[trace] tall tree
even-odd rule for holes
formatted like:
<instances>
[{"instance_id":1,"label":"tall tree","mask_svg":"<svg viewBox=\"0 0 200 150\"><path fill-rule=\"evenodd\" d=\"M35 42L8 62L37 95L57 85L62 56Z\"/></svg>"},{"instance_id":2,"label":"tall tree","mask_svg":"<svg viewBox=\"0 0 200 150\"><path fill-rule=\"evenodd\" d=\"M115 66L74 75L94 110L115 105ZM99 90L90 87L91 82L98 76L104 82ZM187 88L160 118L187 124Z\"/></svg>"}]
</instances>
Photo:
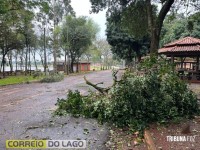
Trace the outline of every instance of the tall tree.
<instances>
[{"instance_id":1,"label":"tall tree","mask_svg":"<svg viewBox=\"0 0 200 150\"><path fill-rule=\"evenodd\" d=\"M141 57L147 53L148 53L149 44L149 42L150 44L148 35L146 35L142 37L141 36L137 37L137 33L135 37L127 28L123 27L125 26L121 23L121 16L115 15L117 14L112 14L111 16L107 18L107 29L106 31L108 43L113 47L111 49L113 53L114 54L120 58L125 60L128 66L129 65L130 65L135 57L139 58L138 59L139 62L141 58ZM118 18L118 22L113 21L114 18L115 20L115 17Z\"/></svg>"},{"instance_id":2,"label":"tall tree","mask_svg":"<svg viewBox=\"0 0 200 150\"><path fill-rule=\"evenodd\" d=\"M62 20L63 16L68 15L76 16L75 15L75 11L74 13L73 9L70 4L71 2L71 0L52 0L51 3L51 5L52 9L51 14L53 18L53 29L57 29L56 28L61 20ZM58 37L56 36L56 32L53 31L53 50L54 66L53 64L54 68L54 71L57 71L57 60L58 44Z\"/></svg>"},{"instance_id":3,"label":"tall tree","mask_svg":"<svg viewBox=\"0 0 200 150\"><path fill-rule=\"evenodd\" d=\"M25 10L22 15L21 18L22 22L20 26L21 32L24 36L25 40L26 51L25 49L25 72L29 71L28 70L28 60L29 62L28 57L30 56L28 56L30 53L30 47L31 37L31 33L35 31L33 31L33 26L32 21L34 17L34 15L31 11L27 10Z\"/></svg>"},{"instance_id":4,"label":"tall tree","mask_svg":"<svg viewBox=\"0 0 200 150\"><path fill-rule=\"evenodd\" d=\"M20 31L19 33L20 28L21 20L20 18L25 10L25 9L24 5L20 3L21 2L17 0L15 1L9 1L3 2L1 6L0 5L0 9L5 8L6 11L0 13L0 49L2 57L2 63L1 63L3 70L4 73L5 69L5 63L6 59L5 56L7 55L9 59L9 63L11 67L11 71L12 69L12 50L21 49L23 45L22 42L19 37Z\"/></svg>"},{"instance_id":5,"label":"tall tree","mask_svg":"<svg viewBox=\"0 0 200 150\"><path fill-rule=\"evenodd\" d=\"M71 16L67 16L65 21L63 23L61 30L62 39L62 43L68 52L71 60L71 72L74 72L73 67L74 62L78 63L81 56L87 49L92 43L92 40L95 39L96 35L98 31L98 27L97 26L92 20L85 17L78 17L78 18Z\"/></svg>"},{"instance_id":6,"label":"tall tree","mask_svg":"<svg viewBox=\"0 0 200 150\"><path fill-rule=\"evenodd\" d=\"M163 22L167 14L170 10L170 8L174 8L171 6L175 6L175 1L173 0L156 0L158 1L150 0L140 0L142 1L134 0L90 0L90 1L92 5L92 12L98 13L100 11L106 8L108 8L107 15L108 16L113 13L118 13L120 14L125 10L133 5L137 5L137 4L142 2L143 5L141 5L139 13L137 12L139 11L133 11L136 9L132 9L129 13L128 17L131 18L133 17L138 19L134 21L133 19L131 20L137 24L138 24L137 20L142 18L140 17L136 17L142 14L146 15L143 17L147 19L147 25L145 22L139 26L137 27L141 27L144 28L143 25L148 26L149 33L151 38L150 50L151 54L157 53L157 52L159 45L160 36L162 25L163 27ZM155 5L160 6L160 7L159 11L155 14ZM189 1L191 0L187 1L187 8L190 3L199 3L196 1ZM176 2L178 3L183 1L185 0L180 0ZM138 28L134 28L135 31L137 32ZM147 13L143 13L144 12L145 12Z\"/></svg>"},{"instance_id":7,"label":"tall tree","mask_svg":"<svg viewBox=\"0 0 200 150\"><path fill-rule=\"evenodd\" d=\"M9 25L5 22L1 22L0 24L0 28L2 29L0 33L0 46L2 57L2 63L1 63L3 70L3 76L5 76L4 72L5 72L6 55L9 53L11 54L11 51L15 49L21 48L23 46L21 41L18 38L17 34L18 34L17 32L12 30L8 28Z\"/></svg>"},{"instance_id":8,"label":"tall tree","mask_svg":"<svg viewBox=\"0 0 200 150\"><path fill-rule=\"evenodd\" d=\"M182 14L178 14L174 17L168 16L165 21L164 24L161 34L160 46L162 47L163 45L173 41L184 37L189 36L197 38L200 38L200 14L199 12L194 14L193 14L188 17L186 17Z\"/></svg>"},{"instance_id":9,"label":"tall tree","mask_svg":"<svg viewBox=\"0 0 200 150\"><path fill-rule=\"evenodd\" d=\"M99 50L100 54L101 62L103 66L102 66L104 70L104 65L106 68L107 69L109 65L109 58L112 58L111 46L110 45L106 40L107 39L99 38L97 39L96 39L94 43L97 49Z\"/></svg>"}]
</instances>

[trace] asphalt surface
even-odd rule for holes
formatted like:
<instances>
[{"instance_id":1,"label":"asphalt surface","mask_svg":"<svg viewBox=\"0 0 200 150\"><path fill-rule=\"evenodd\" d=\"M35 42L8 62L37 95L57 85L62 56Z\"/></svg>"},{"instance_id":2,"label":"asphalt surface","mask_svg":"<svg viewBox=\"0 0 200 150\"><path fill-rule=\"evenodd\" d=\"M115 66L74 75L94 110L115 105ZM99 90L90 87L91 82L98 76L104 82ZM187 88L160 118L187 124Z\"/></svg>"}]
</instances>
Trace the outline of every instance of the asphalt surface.
<instances>
[{"instance_id":1,"label":"asphalt surface","mask_svg":"<svg viewBox=\"0 0 200 150\"><path fill-rule=\"evenodd\" d=\"M93 88L86 85L82 75L78 75L74 76L66 77L63 81L55 83L34 83L28 84L12 85L0 87L0 150L5 150L5 141L10 139L27 139L72 140L81 139L87 141L87 149L96 150L94 149L102 150L106 149L105 147L105 143L108 139L109 128L106 124L102 125L98 124L96 120L92 119L79 118L75 118L70 116L60 117L53 117L52 113L56 108L55 104L58 98L65 98L66 94L69 89L74 90L78 89L82 94L86 94L88 90ZM104 86L106 87L112 84L112 73L109 69L108 71L94 72L85 74L88 80L94 83L104 82Z\"/></svg>"}]
</instances>

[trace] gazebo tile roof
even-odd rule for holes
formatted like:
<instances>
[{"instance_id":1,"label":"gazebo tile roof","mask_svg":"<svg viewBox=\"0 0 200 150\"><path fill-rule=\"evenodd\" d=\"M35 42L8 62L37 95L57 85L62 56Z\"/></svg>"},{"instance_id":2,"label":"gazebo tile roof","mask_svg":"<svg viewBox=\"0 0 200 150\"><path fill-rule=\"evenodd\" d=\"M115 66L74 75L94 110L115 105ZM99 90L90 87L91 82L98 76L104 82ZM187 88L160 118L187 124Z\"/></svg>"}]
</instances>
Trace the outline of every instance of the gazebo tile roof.
<instances>
[{"instance_id":1,"label":"gazebo tile roof","mask_svg":"<svg viewBox=\"0 0 200 150\"><path fill-rule=\"evenodd\" d=\"M185 38L178 40L174 42L172 42L168 44L164 45L164 47L158 50L158 53L169 53L173 52L171 53L176 52L200 52L200 39L198 39L191 37L185 37Z\"/></svg>"},{"instance_id":2,"label":"gazebo tile roof","mask_svg":"<svg viewBox=\"0 0 200 150\"><path fill-rule=\"evenodd\" d=\"M191 37L185 37L185 38L177 40L173 42L169 43L163 46L165 47L179 45L183 45L196 44L200 44L200 39L195 38Z\"/></svg>"},{"instance_id":3,"label":"gazebo tile roof","mask_svg":"<svg viewBox=\"0 0 200 150\"><path fill-rule=\"evenodd\" d=\"M170 47L164 47L158 50L160 51L157 52L161 53L163 52L167 52L171 51L172 48Z\"/></svg>"},{"instance_id":4,"label":"gazebo tile roof","mask_svg":"<svg viewBox=\"0 0 200 150\"><path fill-rule=\"evenodd\" d=\"M200 51L200 46L196 45L197 46L177 46L172 49L172 51Z\"/></svg>"}]
</instances>

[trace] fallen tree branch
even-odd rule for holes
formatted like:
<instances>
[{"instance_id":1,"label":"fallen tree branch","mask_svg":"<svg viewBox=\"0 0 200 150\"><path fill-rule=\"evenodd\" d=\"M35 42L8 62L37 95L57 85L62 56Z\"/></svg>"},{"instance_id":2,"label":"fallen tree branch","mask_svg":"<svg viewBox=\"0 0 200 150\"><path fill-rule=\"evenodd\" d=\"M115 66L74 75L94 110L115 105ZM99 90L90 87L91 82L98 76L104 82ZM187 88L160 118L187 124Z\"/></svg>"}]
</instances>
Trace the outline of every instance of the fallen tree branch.
<instances>
[{"instance_id":1,"label":"fallen tree branch","mask_svg":"<svg viewBox=\"0 0 200 150\"><path fill-rule=\"evenodd\" d=\"M107 88L103 88L96 85L100 84L101 83L95 84L94 84L87 80L85 76L84 75L84 79L86 83L87 84L91 86L101 93L102 94L107 94L107 93L110 88L109 89Z\"/></svg>"},{"instance_id":2,"label":"fallen tree branch","mask_svg":"<svg viewBox=\"0 0 200 150\"><path fill-rule=\"evenodd\" d=\"M111 86L115 86L118 81L117 78L117 73L120 71L118 70L115 71L115 69L112 74L113 78L113 85Z\"/></svg>"},{"instance_id":3,"label":"fallen tree branch","mask_svg":"<svg viewBox=\"0 0 200 150\"><path fill-rule=\"evenodd\" d=\"M107 88L103 88L98 86L99 84L103 84L103 82L102 82L95 84L94 84L87 80L85 76L84 75L84 79L86 83L87 84L91 86L101 93L102 94L107 94L110 89L114 86L115 86L117 82L121 82L117 80L117 72L118 74L119 70L114 70L112 74L113 78L113 82L112 86L111 86Z\"/></svg>"},{"instance_id":4,"label":"fallen tree branch","mask_svg":"<svg viewBox=\"0 0 200 150\"><path fill-rule=\"evenodd\" d=\"M100 84L104 84L104 82L99 82L101 83L97 83L96 86Z\"/></svg>"}]
</instances>

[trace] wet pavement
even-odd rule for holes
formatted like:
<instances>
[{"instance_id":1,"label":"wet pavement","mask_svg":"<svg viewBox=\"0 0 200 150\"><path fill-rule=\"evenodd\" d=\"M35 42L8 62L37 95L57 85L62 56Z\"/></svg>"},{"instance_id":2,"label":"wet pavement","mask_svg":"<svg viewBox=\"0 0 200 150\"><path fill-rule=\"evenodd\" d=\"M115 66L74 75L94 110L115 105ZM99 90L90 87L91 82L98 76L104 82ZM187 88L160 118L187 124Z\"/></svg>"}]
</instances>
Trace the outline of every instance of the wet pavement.
<instances>
[{"instance_id":1,"label":"wet pavement","mask_svg":"<svg viewBox=\"0 0 200 150\"><path fill-rule=\"evenodd\" d=\"M107 149L105 147L105 143L108 139L108 132L109 130L106 124L102 125L98 124L96 120L92 119L79 118L75 118L70 116L60 117L52 117L52 113L56 108L55 104L58 98L65 98L66 94L69 89L75 90L78 89L82 94L86 94L88 90L93 88L86 85L84 79L83 80L84 75L78 75L74 76L66 77L63 81L55 83L36 83L4 86L0 87L0 150L5 150L5 140L14 139L36 139L69 140L76 140L78 139L87 140L87 148L94 150L96 149L101 150ZM104 86L106 87L112 84L112 73L109 69L108 71L92 72L85 75L88 80L94 83L104 82Z\"/></svg>"}]
</instances>

